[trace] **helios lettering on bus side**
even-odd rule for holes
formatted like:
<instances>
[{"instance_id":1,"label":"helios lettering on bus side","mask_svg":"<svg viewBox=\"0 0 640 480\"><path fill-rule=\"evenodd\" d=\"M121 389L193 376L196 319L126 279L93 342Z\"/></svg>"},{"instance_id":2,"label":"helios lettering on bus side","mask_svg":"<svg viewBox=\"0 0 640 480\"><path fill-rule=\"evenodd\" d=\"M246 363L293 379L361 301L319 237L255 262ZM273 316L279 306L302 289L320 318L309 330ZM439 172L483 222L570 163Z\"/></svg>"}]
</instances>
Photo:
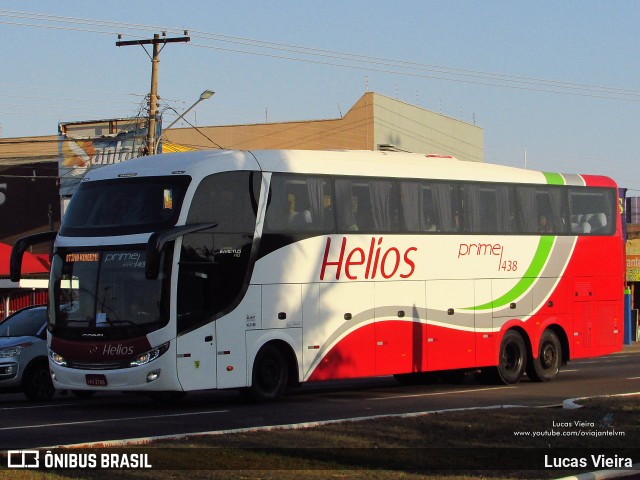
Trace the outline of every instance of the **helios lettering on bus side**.
<instances>
[{"instance_id":1,"label":"helios lettering on bus side","mask_svg":"<svg viewBox=\"0 0 640 480\"><path fill-rule=\"evenodd\" d=\"M340 280L343 272L345 277L350 280L383 278L388 279L398 276L405 279L411 277L415 270L415 263L411 257L418 249L412 246L402 252L397 247L384 245L384 237L372 237L367 251L359 247L347 248L348 238L343 237L337 259L335 250L331 252L331 238L327 237L326 244L320 275L320 280L324 280L328 268L335 268L335 280Z\"/></svg>"}]
</instances>

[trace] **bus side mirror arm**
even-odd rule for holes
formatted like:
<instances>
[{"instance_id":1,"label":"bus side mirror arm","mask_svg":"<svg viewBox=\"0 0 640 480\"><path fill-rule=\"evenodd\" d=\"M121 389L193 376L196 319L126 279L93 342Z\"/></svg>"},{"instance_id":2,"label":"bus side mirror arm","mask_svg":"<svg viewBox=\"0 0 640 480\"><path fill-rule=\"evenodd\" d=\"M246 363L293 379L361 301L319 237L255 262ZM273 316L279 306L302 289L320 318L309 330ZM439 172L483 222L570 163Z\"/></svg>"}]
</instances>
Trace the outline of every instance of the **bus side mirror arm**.
<instances>
[{"instance_id":1,"label":"bus side mirror arm","mask_svg":"<svg viewBox=\"0 0 640 480\"><path fill-rule=\"evenodd\" d=\"M167 243L180 237L188 234L217 227L218 223L200 223L175 227L170 229L153 233L148 240L146 250L145 273L145 277L150 280L154 280L158 278L160 267L160 256L163 249Z\"/></svg>"},{"instance_id":2,"label":"bus side mirror arm","mask_svg":"<svg viewBox=\"0 0 640 480\"><path fill-rule=\"evenodd\" d=\"M15 243L11 251L10 262L10 278L12 282L18 282L21 278L21 271L22 261L24 253L30 246L41 243L54 240L58 232L56 231L47 231L19 238Z\"/></svg>"}]
</instances>

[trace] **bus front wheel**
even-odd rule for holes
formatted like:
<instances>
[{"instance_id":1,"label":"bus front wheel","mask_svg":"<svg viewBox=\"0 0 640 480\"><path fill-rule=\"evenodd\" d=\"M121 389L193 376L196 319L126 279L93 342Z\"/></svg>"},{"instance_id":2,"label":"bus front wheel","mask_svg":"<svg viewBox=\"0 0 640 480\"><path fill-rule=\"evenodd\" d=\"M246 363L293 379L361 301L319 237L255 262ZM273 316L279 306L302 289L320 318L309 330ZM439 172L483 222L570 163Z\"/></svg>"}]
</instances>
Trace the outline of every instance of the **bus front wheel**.
<instances>
[{"instance_id":1,"label":"bus front wheel","mask_svg":"<svg viewBox=\"0 0 640 480\"><path fill-rule=\"evenodd\" d=\"M252 374L252 383L247 392L252 399L259 402L273 401L281 397L287 389L289 377L289 370L286 358L282 351L275 346L268 344L261 348L256 357Z\"/></svg>"},{"instance_id":2,"label":"bus front wheel","mask_svg":"<svg viewBox=\"0 0 640 480\"><path fill-rule=\"evenodd\" d=\"M533 381L547 382L552 380L558 375L560 367L562 363L562 349L560 341L557 335L551 330L547 329L543 333L540 339L537 358L530 358L527 367L527 374Z\"/></svg>"}]
</instances>

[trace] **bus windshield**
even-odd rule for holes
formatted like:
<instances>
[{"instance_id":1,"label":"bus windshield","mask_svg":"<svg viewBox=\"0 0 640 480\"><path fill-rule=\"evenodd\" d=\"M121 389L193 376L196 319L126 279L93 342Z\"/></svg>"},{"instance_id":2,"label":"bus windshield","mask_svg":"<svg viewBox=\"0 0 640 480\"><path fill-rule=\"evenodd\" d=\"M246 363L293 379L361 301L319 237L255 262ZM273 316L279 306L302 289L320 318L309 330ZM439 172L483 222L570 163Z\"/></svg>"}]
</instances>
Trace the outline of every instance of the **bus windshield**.
<instances>
[{"instance_id":1,"label":"bus windshield","mask_svg":"<svg viewBox=\"0 0 640 480\"><path fill-rule=\"evenodd\" d=\"M122 235L149 232L169 228L176 224L186 189L190 181L190 177L184 175L176 176L123 178L82 183L70 202L62 223L60 233L65 236L95 236Z\"/></svg>"},{"instance_id":2,"label":"bus windshield","mask_svg":"<svg viewBox=\"0 0 640 480\"><path fill-rule=\"evenodd\" d=\"M121 335L146 333L166 325L168 318L162 305L162 278L155 280L145 280L145 251L141 249L125 250L83 251L61 251L54 256L52 264L52 298L53 304L51 322L56 328L71 331L80 329L84 331L118 331Z\"/></svg>"}]
</instances>

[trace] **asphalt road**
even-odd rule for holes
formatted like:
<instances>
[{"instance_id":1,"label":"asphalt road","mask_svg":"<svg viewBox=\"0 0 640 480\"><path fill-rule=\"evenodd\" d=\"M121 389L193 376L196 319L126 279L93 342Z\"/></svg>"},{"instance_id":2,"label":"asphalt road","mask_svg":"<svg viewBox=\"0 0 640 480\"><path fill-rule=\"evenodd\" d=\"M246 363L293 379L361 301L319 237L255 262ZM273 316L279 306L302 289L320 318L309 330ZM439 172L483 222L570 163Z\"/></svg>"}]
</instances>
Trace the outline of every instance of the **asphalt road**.
<instances>
[{"instance_id":1,"label":"asphalt road","mask_svg":"<svg viewBox=\"0 0 640 480\"><path fill-rule=\"evenodd\" d=\"M153 402L142 396L105 392L88 399L78 399L71 395L56 394L52 401L37 403L28 402L22 394L0 394L0 450L37 448L216 431L284 424L290 424L381 415L502 405L555 406L570 398L640 392L640 344L624 347L623 352L605 357L571 362L564 368L556 381L548 383L535 383L525 379L515 386L488 386L479 384L470 377L459 383L407 386L400 385L392 377L324 383L309 384L291 393L278 403L255 405L244 400L234 391L211 391L191 393L178 404L170 405Z\"/></svg>"}]
</instances>

